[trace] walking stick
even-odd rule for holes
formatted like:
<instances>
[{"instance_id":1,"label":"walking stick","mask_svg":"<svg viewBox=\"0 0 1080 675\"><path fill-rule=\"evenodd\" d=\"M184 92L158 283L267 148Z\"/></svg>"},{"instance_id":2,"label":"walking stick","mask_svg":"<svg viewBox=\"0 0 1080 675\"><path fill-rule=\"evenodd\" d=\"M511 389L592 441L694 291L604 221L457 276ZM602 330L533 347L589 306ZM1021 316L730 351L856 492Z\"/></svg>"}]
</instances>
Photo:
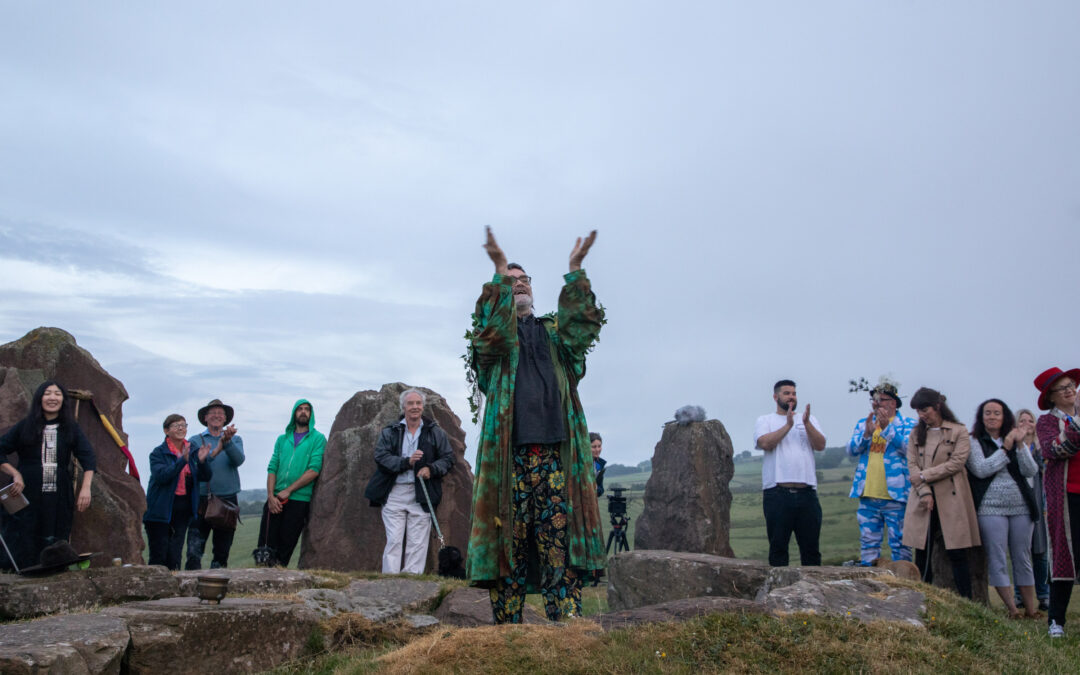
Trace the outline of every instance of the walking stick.
<instances>
[{"instance_id":1,"label":"walking stick","mask_svg":"<svg viewBox=\"0 0 1080 675\"><path fill-rule=\"evenodd\" d=\"M435 528L440 545L440 549L445 548L445 541L435 514L435 510L433 506L426 486L426 482L423 477L417 476L419 480L426 500L429 508L429 513Z\"/></svg>"},{"instance_id":2,"label":"walking stick","mask_svg":"<svg viewBox=\"0 0 1080 675\"><path fill-rule=\"evenodd\" d=\"M0 544L2 544L5 551L16 573L21 575L21 571L20 571L14 556L12 554L1 533L0 536Z\"/></svg>"}]
</instances>

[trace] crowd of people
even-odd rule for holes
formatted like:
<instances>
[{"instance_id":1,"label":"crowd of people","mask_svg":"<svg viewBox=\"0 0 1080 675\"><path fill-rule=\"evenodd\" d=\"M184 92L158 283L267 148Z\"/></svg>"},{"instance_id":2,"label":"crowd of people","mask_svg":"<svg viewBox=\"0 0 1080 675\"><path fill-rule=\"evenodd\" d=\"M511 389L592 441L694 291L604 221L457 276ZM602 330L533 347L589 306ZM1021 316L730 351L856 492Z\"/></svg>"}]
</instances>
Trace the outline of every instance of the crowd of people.
<instances>
[{"instance_id":1,"label":"crowd of people","mask_svg":"<svg viewBox=\"0 0 1080 675\"><path fill-rule=\"evenodd\" d=\"M980 403L970 430L957 420L942 393L923 387L908 402L918 420L903 415L898 385L885 379L872 389L869 414L857 422L846 451L858 459L850 495L857 500L861 565L875 564L886 536L894 561L915 561L925 581L932 581L934 546L943 546L958 593L973 596L968 550L981 545L986 554L988 578L1012 616L1040 617L1047 610L1050 636L1061 637L1080 555L1080 462L1071 461L1080 450L1077 395L1080 371L1050 368L1035 379L1041 417L993 398ZM488 589L495 623L520 623L526 592L539 592L551 621L580 614L582 585L597 581L607 563L597 496L603 492L602 438L588 430L577 387L605 319L581 263L596 240L596 231L574 243L555 314L535 316L530 278L521 265L509 261L488 228L484 248L496 270L476 302L467 357L474 405L484 408L476 462L466 575L473 585ZM189 437L187 419L175 412L163 420L164 439L151 453L144 522L151 563L180 570L186 542L186 570L200 569L207 541L212 541L211 568L227 566L234 533L244 446L233 422L234 408L214 398L195 415L204 429ZM0 438L0 471L12 478L7 497L27 497L28 507L3 517L3 540L14 543L9 558L0 550L0 569L34 564L45 547L70 537L74 511L89 507L95 466L94 451L75 421L67 392L58 382L46 381L35 392L27 416ZM410 388L400 394L400 418L382 430L374 448L375 471L364 492L371 505L381 509L386 536L382 571L423 574L442 480L455 465L447 434L425 413L425 393ZM814 454L825 449L826 439L808 404L799 412L795 381L781 379L773 388L774 411L757 419L754 444L763 451L763 505L771 566L788 565L788 545L794 533L803 565L821 565L819 542L822 521ZM302 398L294 404L284 432L277 438L267 469L266 496L254 558L258 564L287 566L308 520L313 490L322 469L326 437L316 429L312 403ZM80 485L73 485L72 457L82 468ZM11 452L18 455L18 466L4 460Z\"/></svg>"},{"instance_id":2,"label":"crowd of people","mask_svg":"<svg viewBox=\"0 0 1080 675\"><path fill-rule=\"evenodd\" d=\"M959 422L942 393L923 386L909 400L918 420L900 414L902 402L897 385L884 377L870 392L871 410L857 422L846 451L858 460L849 497L858 499L857 518L860 531L860 565L872 565L878 560L886 534L893 561L914 561L925 581L933 581L933 547L943 545L957 593L970 599L973 594L969 550L980 546L985 554L988 584L995 589L1012 618L1041 618L1046 610L1050 637L1064 636L1065 617L1080 558L1080 461L1071 461L1080 450L1080 403L1077 398L1080 369L1049 368L1034 379L1038 408L1048 412L1038 417L1029 409L1012 410L1002 399L990 398L978 405L970 429ZM794 533L803 565L820 565L819 539L822 520L813 452L825 449L825 438L808 405L797 415L796 383L783 379L774 385L775 411L756 420L755 445L763 451L763 503L771 566L787 566L789 541Z\"/></svg>"}]
</instances>

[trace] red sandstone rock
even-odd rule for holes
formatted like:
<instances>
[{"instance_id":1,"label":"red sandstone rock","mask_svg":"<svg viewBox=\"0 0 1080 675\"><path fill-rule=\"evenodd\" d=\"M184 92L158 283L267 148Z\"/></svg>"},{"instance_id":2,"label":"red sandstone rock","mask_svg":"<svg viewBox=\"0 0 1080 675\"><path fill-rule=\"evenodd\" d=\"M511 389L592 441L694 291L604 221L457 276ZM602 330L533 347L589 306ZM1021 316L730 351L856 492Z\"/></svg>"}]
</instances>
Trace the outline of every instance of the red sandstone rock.
<instances>
[{"instance_id":1,"label":"red sandstone rock","mask_svg":"<svg viewBox=\"0 0 1080 675\"><path fill-rule=\"evenodd\" d=\"M67 388L91 392L98 409L105 414L125 441L127 436L122 430L122 406L128 395L122 383L107 372L88 351L78 346L73 336L58 328L37 328L18 340L0 346L0 433L7 430L26 414L33 391L46 379L55 379ZM113 557L121 557L125 563L141 563L143 546L141 518L146 508L145 493L139 481L127 474L127 460L105 429L90 404L79 402L77 420L95 450L97 470L92 486L92 503L87 511L75 514L72 533L72 544L77 551L103 552L91 562L95 565L109 565ZM5 475L0 484L10 481Z\"/></svg>"},{"instance_id":2,"label":"red sandstone rock","mask_svg":"<svg viewBox=\"0 0 1080 675\"><path fill-rule=\"evenodd\" d=\"M371 390L359 392L343 405L336 417L329 436L322 470L312 498L309 523L304 536L299 563L300 568L380 571L385 535L380 509L371 507L362 494L375 469L374 447L381 429L400 418L399 395L409 386L402 383L385 384L378 392ZM460 421L440 395L423 387L427 399L424 414L434 419L447 434L456 459L454 468L443 480L443 497L436 514L448 545L456 546L465 554L469 534L473 477L470 466L465 460L465 434ZM437 568L438 541L433 527L426 570L433 574Z\"/></svg>"}]
</instances>

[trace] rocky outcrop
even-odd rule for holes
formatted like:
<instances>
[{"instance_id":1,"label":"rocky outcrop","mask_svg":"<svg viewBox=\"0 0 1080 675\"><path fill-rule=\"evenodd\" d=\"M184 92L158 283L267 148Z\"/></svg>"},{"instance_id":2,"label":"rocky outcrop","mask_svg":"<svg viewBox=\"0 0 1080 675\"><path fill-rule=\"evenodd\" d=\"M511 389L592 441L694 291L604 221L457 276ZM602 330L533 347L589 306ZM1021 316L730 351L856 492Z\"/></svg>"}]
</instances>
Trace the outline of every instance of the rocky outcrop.
<instances>
[{"instance_id":1,"label":"rocky outcrop","mask_svg":"<svg viewBox=\"0 0 1080 675\"><path fill-rule=\"evenodd\" d=\"M370 507L362 493L375 470L374 447L381 429L400 418L399 395L410 386L401 383L385 384L378 392L370 390L359 392L343 405L335 418L328 440L322 471L311 502L310 520L303 540L299 562L299 567L347 571L360 570L381 571L381 558L386 539L380 509ZM447 434L456 458L454 469L443 480L443 497L436 513L447 544L466 552L469 530L473 479L471 468L465 459L465 435L459 419L440 395L428 389L422 389L428 397L424 415L432 417ZM427 569L431 571L437 568L438 542L433 527Z\"/></svg>"},{"instance_id":2,"label":"rocky outcrop","mask_svg":"<svg viewBox=\"0 0 1080 675\"><path fill-rule=\"evenodd\" d=\"M122 383L107 372L88 351L78 346L73 336L58 328L37 328L16 341L0 345L0 434L26 415L32 393L46 379L56 379L68 389L90 392L99 410L106 415L126 443L126 436L122 430L122 404L129 397ZM141 518L146 509L145 494L139 481L127 474L127 460L105 428L91 405L84 401L78 404L77 421L96 452L97 469L92 486L92 503L87 511L75 514L72 532L72 544L77 551L103 553L92 561L92 565L108 565L112 558L119 557L126 563L141 563L143 546ZM0 484L8 482L7 476L2 476Z\"/></svg>"},{"instance_id":3,"label":"rocky outcrop","mask_svg":"<svg viewBox=\"0 0 1080 675\"><path fill-rule=\"evenodd\" d=\"M0 619L20 619L136 600L145 600L176 596L178 591L178 581L162 566L133 566L129 567L110 567L71 571L45 577L23 577L15 575L0 575Z\"/></svg>"},{"instance_id":4,"label":"rocky outcrop","mask_svg":"<svg viewBox=\"0 0 1080 675\"><path fill-rule=\"evenodd\" d=\"M231 596L242 594L292 594L305 589L310 589L317 585L318 578L306 572L277 568L221 568L212 570L180 571L173 573L179 584L179 595L193 598L197 593L197 583L200 576L223 577L229 579L227 594Z\"/></svg>"},{"instance_id":5,"label":"rocky outcrop","mask_svg":"<svg viewBox=\"0 0 1080 675\"><path fill-rule=\"evenodd\" d=\"M438 603L440 592L439 584L404 578L388 578L384 579L354 581L341 591L326 589L314 589L302 591L298 593L308 607L325 617L330 617L345 613L358 614L373 622L382 622L406 617L414 627L422 627L433 624L424 615L406 614L410 612L427 612Z\"/></svg>"},{"instance_id":6,"label":"rocky outcrop","mask_svg":"<svg viewBox=\"0 0 1080 675\"><path fill-rule=\"evenodd\" d=\"M289 600L226 597L220 604L202 604L195 598L176 598L134 603L104 609L102 615L119 619L127 623L131 642L126 658L125 671L133 675L184 672L222 673L264 671L299 656L318 627L319 617L302 604Z\"/></svg>"},{"instance_id":7,"label":"rocky outcrop","mask_svg":"<svg viewBox=\"0 0 1080 675\"><path fill-rule=\"evenodd\" d=\"M676 614L680 607L690 613L707 610L709 604L699 598L721 598L739 602L719 604L717 611L739 610L765 611L778 615L794 612L807 612L838 615L864 621L889 620L921 625L926 597L920 592L883 583L882 579L894 578L889 571L870 567L795 567L773 568L764 562L678 552L645 550L618 554L609 565L608 604L613 613L650 608L646 615ZM625 621L636 621L638 612L632 612Z\"/></svg>"},{"instance_id":8,"label":"rocky outcrop","mask_svg":"<svg viewBox=\"0 0 1080 675\"><path fill-rule=\"evenodd\" d=\"M593 618L606 630L616 630L641 624L674 621L684 621L710 614L723 613L747 613L762 614L766 612L764 605L750 600L722 597L704 596L671 601L648 606L608 613Z\"/></svg>"},{"instance_id":9,"label":"rocky outcrop","mask_svg":"<svg viewBox=\"0 0 1080 675\"><path fill-rule=\"evenodd\" d=\"M646 485L644 497L644 511L637 521L634 542L635 549L656 549L734 556L729 542L731 494L728 486L734 471L732 443L723 425L717 419L686 424L668 423L654 451L651 475Z\"/></svg>"},{"instance_id":10,"label":"rocky outcrop","mask_svg":"<svg viewBox=\"0 0 1080 675\"><path fill-rule=\"evenodd\" d=\"M35 675L39 673L78 673L118 675L121 671L122 660L130 642L130 636L126 622L120 618L95 614L82 614L39 619L33 621L0 625L0 672L9 675Z\"/></svg>"},{"instance_id":11,"label":"rocky outcrop","mask_svg":"<svg viewBox=\"0 0 1080 675\"><path fill-rule=\"evenodd\" d=\"M828 580L808 578L770 591L764 599L764 605L772 614L804 613L829 614L854 618L865 622L877 620L898 621L918 626L923 626L922 616L925 611L925 596L920 592L906 588L899 588L871 579L840 579Z\"/></svg>"},{"instance_id":12,"label":"rocky outcrop","mask_svg":"<svg viewBox=\"0 0 1080 675\"><path fill-rule=\"evenodd\" d=\"M972 585L972 600L988 606L990 601L986 557L982 547L967 548L967 556ZM938 530L936 539L932 546L931 559L933 585L939 587L955 591L955 585L953 577L952 568L940 530Z\"/></svg>"}]
</instances>

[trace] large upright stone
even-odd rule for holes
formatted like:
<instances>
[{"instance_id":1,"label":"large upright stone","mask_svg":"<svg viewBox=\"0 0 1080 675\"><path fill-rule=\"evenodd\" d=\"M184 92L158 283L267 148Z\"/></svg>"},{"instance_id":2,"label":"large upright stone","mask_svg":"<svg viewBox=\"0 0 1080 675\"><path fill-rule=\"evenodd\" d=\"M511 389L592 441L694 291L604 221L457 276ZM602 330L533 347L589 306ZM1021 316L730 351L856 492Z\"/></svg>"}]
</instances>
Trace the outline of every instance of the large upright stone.
<instances>
[{"instance_id":1,"label":"large upright stone","mask_svg":"<svg viewBox=\"0 0 1080 675\"><path fill-rule=\"evenodd\" d=\"M343 405L336 417L329 436L322 471L311 502L310 518L301 549L299 567L348 571L357 570L380 571L385 538L380 509L370 507L362 493L375 470L374 449L381 428L400 419L399 394L410 387L402 383L384 384L379 391L368 390L357 393ZM423 387L427 400L424 415L433 418L447 434L456 459L454 469L442 480L443 496L436 513L448 546L456 546L465 554L469 533L473 478L471 468L465 458L465 435L459 419L440 395ZM432 528L427 569L432 573L437 567L438 541Z\"/></svg>"},{"instance_id":2,"label":"large upright stone","mask_svg":"<svg viewBox=\"0 0 1080 675\"><path fill-rule=\"evenodd\" d=\"M58 328L36 328L18 340L0 346L0 434L8 429L26 414L32 394L43 381L54 378L68 389L89 391L100 412L107 416L126 443L126 436L122 430L122 404L129 397L122 383L107 372L88 351L78 346L73 336ZM141 518L146 508L145 493L139 481L127 474L127 458L117 446L88 402L79 402L77 420L95 450L97 469L92 485L92 503L87 511L75 514L72 532L72 544L76 550L102 552L92 561L93 565L108 565L115 556L127 563L141 563L143 546ZM8 477L2 476L0 486L8 481Z\"/></svg>"},{"instance_id":3,"label":"large upright stone","mask_svg":"<svg viewBox=\"0 0 1080 675\"><path fill-rule=\"evenodd\" d=\"M729 484L734 472L732 442L723 425L717 419L686 424L668 423L664 428L661 440L656 446L652 460L652 472L645 489L644 510L636 525L634 547L638 549L657 549L709 554L734 557L729 541L731 496Z\"/></svg>"}]
</instances>

